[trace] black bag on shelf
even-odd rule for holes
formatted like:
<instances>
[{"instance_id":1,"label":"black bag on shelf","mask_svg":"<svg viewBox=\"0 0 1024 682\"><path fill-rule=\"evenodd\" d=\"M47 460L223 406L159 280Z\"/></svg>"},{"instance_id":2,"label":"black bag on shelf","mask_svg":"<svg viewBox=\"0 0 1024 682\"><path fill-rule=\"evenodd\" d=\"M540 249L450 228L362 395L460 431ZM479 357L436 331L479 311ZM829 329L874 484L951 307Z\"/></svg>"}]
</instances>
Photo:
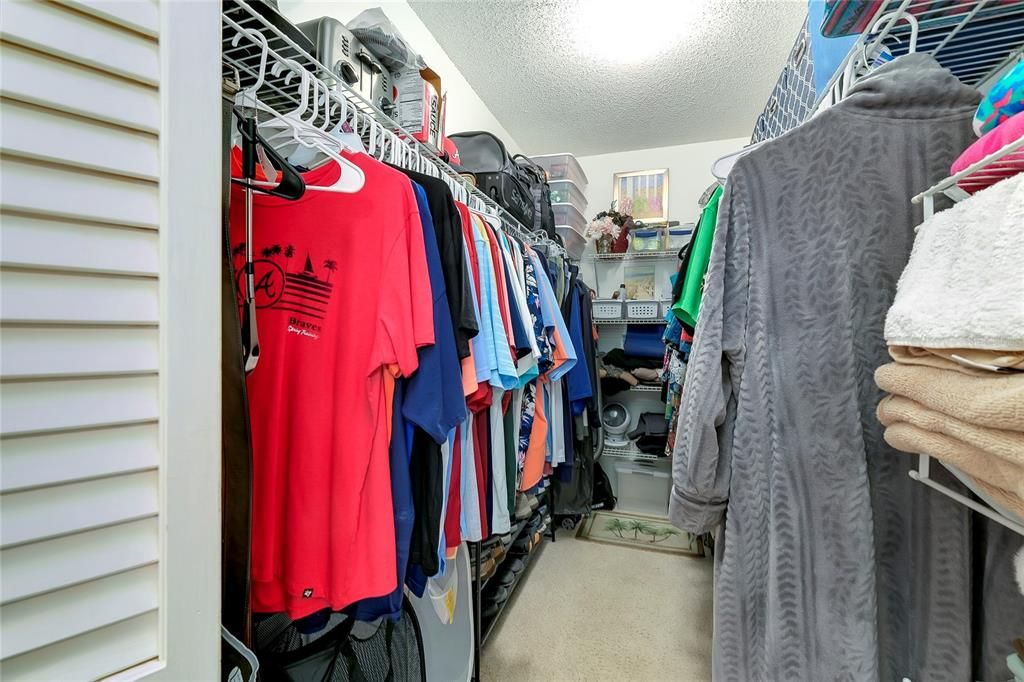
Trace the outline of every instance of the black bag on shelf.
<instances>
[{"instance_id":1,"label":"black bag on shelf","mask_svg":"<svg viewBox=\"0 0 1024 682\"><path fill-rule=\"evenodd\" d=\"M474 131L454 134L449 136L458 148L461 168L475 176L477 187L505 209L527 229L533 229L535 217L535 209L530 177L509 155L502 141L493 134L483 131Z\"/></svg>"},{"instance_id":2,"label":"black bag on shelf","mask_svg":"<svg viewBox=\"0 0 1024 682\"><path fill-rule=\"evenodd\" d=\"M555 222L546 170L524 155L519 154L512 158L524 172L530 180L530 189L534 202L535 213L532 229L542 231L550 238L556 238Z\"/></svg>"}]
</instances>

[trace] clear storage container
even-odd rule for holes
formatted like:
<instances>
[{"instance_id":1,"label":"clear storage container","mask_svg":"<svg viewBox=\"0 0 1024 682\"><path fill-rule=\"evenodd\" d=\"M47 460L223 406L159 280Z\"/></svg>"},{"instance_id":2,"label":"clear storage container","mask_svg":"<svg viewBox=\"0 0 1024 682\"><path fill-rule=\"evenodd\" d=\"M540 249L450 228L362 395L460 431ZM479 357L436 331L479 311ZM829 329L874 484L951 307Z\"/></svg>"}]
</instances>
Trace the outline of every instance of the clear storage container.
<instances>
[{"instance_id":1,"label":"clear storage container","mask_svg":"<svg viewBox=\"0 0 1024 682\"><path fill-rule=\"evenodd\" d=\"M693 222L674 227L668 228L666 236L666 249L676 249L680 248L688 243L692 237L694 226Z\"/></svg>"},{"instance_id":2,"label":"clear storage container","mask_svg":"<svg viewBox=\"0 0 1024 682\"><path fill-rule=\"evenodd\" d=\"M616 492L618 509L662 516L667 516L671 482L670 474L658 466L636 462L616 462L615 466L617 481Z\"/></svg>"},{"instance_id":3,"label":"clear storage container","mask_svg":"<svg viewBox=\"0 0 1024 682\"><path fill-rule=\"evenodd\" d=\"M566 203L553 203L552 207L555 225L559 225L568 226L574 229L582 235L586 229L587 221L584 215L577 207L572 204Z\"/></svg>"},{"instance_id":4,"label":"clear storage container","mask_svg":"<svg viewBox=\"0 0 1024 682\"><path fill-rule=\"evenodd\" d=\"M630 234L630 247L632 251L640 252L649 251L658 251L662 249L662 230L658 228L644 228L642 229L633 229Z\"/></svg>"},{"instance_id":5,"label":"clear storage container","mask_svg":"<svg viewBox=\"0 0 1024 682\"><path fill-rule=\"evenodd\" d=\"M576 184L571 181L566 180L564 181L555 181L549 183L551 200L552 204L567 203L574 205L581 213L586 213L587 201L584 193Z\"/></svg>"},{"instance_id":6,"label":"clear storage container","mask_svg":"<svg viewBox=\"0 0 1024 682\"><path fill-rule=\"evenodd\" d=\"M623 318L623 302L617 299L595 299L592 303L592 312L593 318L602 320L619 319Z\"/></svg>"},{"instance_id":7,"label":"clear storage container","mask_svg":"<svg viewBox=\"0 0 1024 682\"><path fill-rule=\"evenodd\" d=\"M586 247L587 241L583 235L570 226L556 225L555 228L558 235L562 237L566 249L571 257L577 261L581 259Z\"/></svg>"},{"instance_id":8,"label":"clear storage container","mask_svg":"<svg viewBox=\"0 0 1024 682\"><path fill-rule=\"evenodd\" d=\"M627 309L627 317L631 319L657 319L660 315L660 302L657 300L640 299L627 301L626 305Z\"/></svg>"},{"instance_id":9,"label":"clear storage container","mask_svg":"<svg viewBox=\"0 0 1024 682\"><path fill-rule=\"evenodd\" d=\"M572 154L562 153L529 157L547 171L549 181L566 180L572 181L581 189L585 189L588 181L578 161Z\"/></svg>"}]
</instances>

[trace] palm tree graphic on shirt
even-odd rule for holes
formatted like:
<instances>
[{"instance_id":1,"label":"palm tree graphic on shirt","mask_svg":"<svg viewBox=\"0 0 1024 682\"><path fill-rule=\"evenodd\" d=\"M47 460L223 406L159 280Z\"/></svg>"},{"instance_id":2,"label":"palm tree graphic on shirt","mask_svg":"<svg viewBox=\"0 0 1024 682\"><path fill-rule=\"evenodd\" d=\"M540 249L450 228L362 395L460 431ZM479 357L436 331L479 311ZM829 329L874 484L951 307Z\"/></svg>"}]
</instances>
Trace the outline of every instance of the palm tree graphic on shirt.
<instances>
[{"instance_id":1,"label":"palm tree graphic on shirt","mask_svg":"<svg viewBox=\"0 0 1024 682\"><path fill-rule=\"evenodd\" d=\"M323 267L328 271L327 280L328 284L331 280L331 274L338 269L338 264L336 260L330 259L326 259L323 263Z\"/></svg>"}]
</instances>

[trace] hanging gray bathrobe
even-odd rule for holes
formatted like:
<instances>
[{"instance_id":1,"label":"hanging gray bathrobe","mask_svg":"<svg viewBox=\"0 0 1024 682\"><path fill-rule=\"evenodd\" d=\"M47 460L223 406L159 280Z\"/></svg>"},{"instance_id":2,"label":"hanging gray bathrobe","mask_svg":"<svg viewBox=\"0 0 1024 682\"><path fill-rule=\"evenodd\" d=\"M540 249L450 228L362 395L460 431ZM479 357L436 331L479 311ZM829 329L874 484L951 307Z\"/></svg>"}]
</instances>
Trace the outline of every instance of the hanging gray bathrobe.
<instances>
[{"instance_id":1,"label":"hanging gray bathrobe","mask_svg":"<svg viewBox=\"0 0 1024 682\"><path fill-rule=\"evenodd\" d=\"M882 326L923 213L909 199L949 173L949 165L972 140L971 119L980 97L926 55L909 55L891 62L857 84L843 102L742 158L731 171L722 201L693 349L687 370L674 455L670 516L681 529L703 533L725 522L716 553L713 671L718 681L807 680L966 681L991 669L972 648L989 646L972 638L972 631L1000 641L992 650L1009 653L1012 620L1020 624L1024 610L984 614L986 627L972 626L972 574L1005 575L1005 567L972 564L976 539L999 531L980 532L966 509L907 477L912 458L887 446L874 413L882 394L873 381L873 370L888 360ZM1020 598L1005 579L995 590Z\"/></svg>"}]
</instances>

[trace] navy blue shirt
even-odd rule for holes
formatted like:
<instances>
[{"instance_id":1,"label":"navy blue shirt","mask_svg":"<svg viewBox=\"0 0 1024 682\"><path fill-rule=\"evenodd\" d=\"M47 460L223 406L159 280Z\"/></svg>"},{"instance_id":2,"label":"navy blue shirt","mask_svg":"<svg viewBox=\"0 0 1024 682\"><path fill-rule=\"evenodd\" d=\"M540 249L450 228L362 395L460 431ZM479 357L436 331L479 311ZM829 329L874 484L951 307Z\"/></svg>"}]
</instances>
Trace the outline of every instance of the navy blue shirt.
<instances>
[{"instance_id":1,"label":"navy blue shirt","mask_svg":"<svg viewBox=\"0 0 1024 682\"><path fill-rule=\"evenodd\" d=\"M426 576L433 576L441 569L438 554L444 505L448 493L444 488L444 466L441 447L454 427L466 419L466 406L460 363L442 264L432 217L425 192L417 183L413 183L424 232L424 242L433 301L435 345L419 349L419 370L409 379L402 411L405 419L416 426L410 442L411 452L410 464L414 505L416 512L409 556L410 563L421 567Z\"/></svg>"},{"instance_id":2,"label":"navy blue shirt","mask_svg":"<svg viewBox=\"0 0 1024 682\"><path fill-rule=\"evenodd\" d=\"M385 615L396 621L401 615L402 589L410 562L421 563L428 576L437 573L437 546L440 541L441 511L443 507L443 463L439 444L445 441L450 430L465 419L466 408L461 379L461 372L452 320L432 218L424 190L417 183L412 183L421 220L433 303L433 321L435 344L418 348L418 370L410 377L396 382L392 431L389 456L395 525L398 584L391 594L359 602L355 608L356 619L372 620ZM419 557L430 547L427 559L432 558L433 566Z\"/></svg>"},{"instance_id":3,"label":"navy blue shirt","mask_svg":"<svg viewBox=\"0 0 1024 682\"><path fill-rule=\"evenodd\" d=\"M568 397L573 415L580 415L586 407L588 402L593 396L593 389L591 385L589 368L584 354L585 343L583 333L592 333L589 329L584 332L580 304L580 298L576 290L570 292L569 297L570 301L569 330L571 342L575 348L580 359L570 370L566 376L566 383L568 390Z\"/></svg>"}]
</instances>

